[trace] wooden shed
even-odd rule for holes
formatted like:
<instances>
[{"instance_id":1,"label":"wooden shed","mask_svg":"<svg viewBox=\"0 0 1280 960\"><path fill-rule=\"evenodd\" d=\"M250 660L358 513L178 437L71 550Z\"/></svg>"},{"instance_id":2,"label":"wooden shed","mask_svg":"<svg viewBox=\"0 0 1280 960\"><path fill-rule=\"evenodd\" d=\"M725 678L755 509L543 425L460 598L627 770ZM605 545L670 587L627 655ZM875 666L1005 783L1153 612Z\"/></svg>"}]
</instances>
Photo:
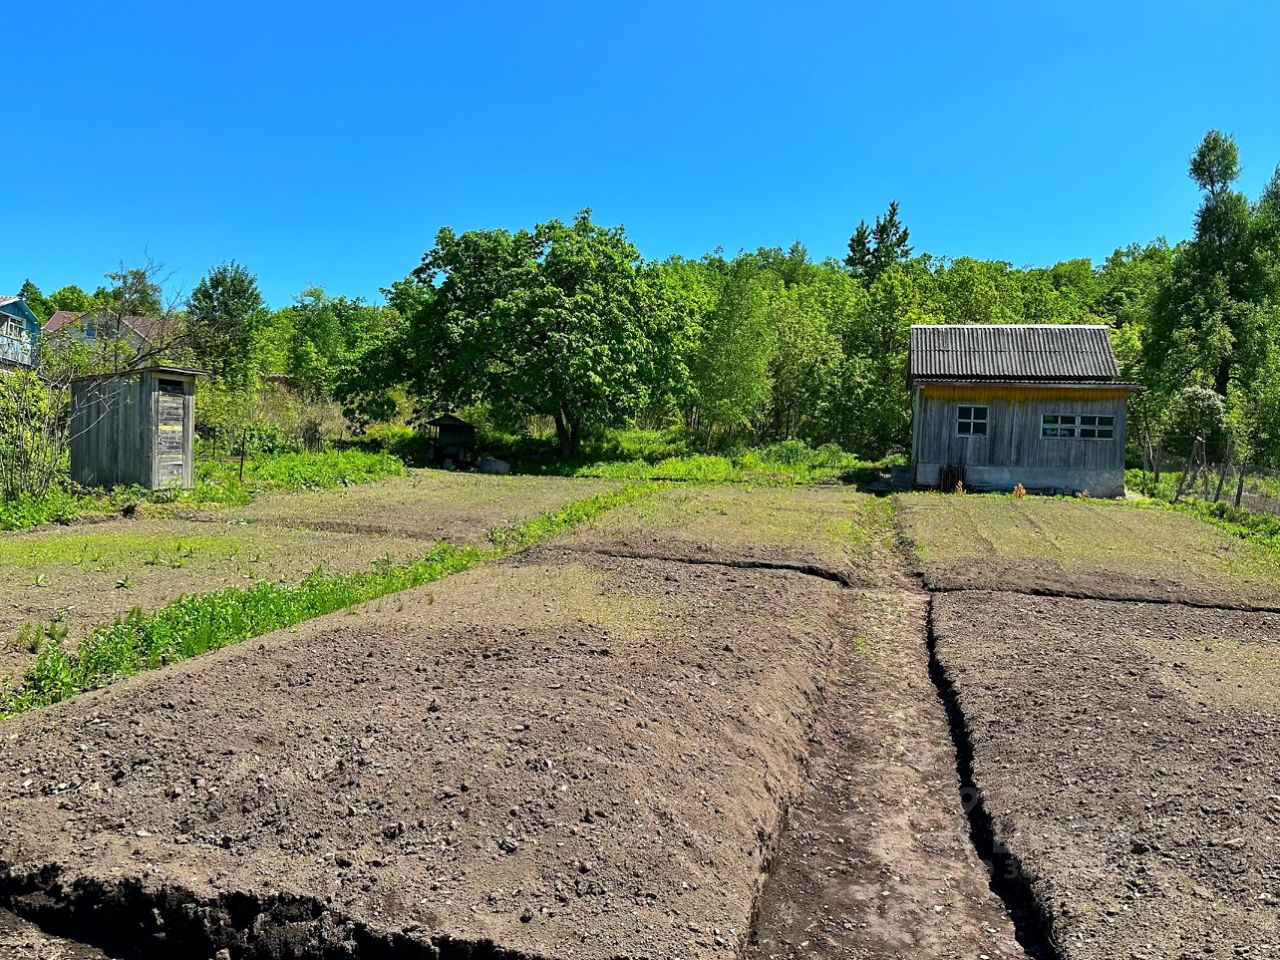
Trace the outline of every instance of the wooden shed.
<instances>
[{"instance_id":1,"label":"wooden shed","mask_svg":"<svg viewBox=\"0 0 1280 960\"><path fill-rule=\"evenodd\" d=\"M113 374L78 378L72 384L71 437L70 452L72 481L88 487L136 485L152 489L193 487L194 480L193 459L195 383L201 372L173 367L157 366Z\"/></svg>"},{"instance_id":2,"label":"wooden shed","mask_svg":"<svg viewBox=\"0 0 1280 960\"><path fill-rule=\"evenodd\" d=\"M476 428L471 424L452 414L444 414L426 422L431 441L430 464L436 467L448 466L465 469L474 465L477 458Z\"/></svg>"},{"instance_id":3,"label":"wooden shed","mask_svg":"<svg viewBox=\"0 0 1280 960\"><path fill-rule=\"evenodd\" d=\"M915 486L953 489L959 481L972 490L1008 490L1020 483L1029 491L1072 493L1088 490L1094 496L1123 496L1127 400L1135 385L1122 382L1106 326L1066 325L920 325L911 327L909 372L913 406L911 474Z\"/></svg>"}]
</instances>

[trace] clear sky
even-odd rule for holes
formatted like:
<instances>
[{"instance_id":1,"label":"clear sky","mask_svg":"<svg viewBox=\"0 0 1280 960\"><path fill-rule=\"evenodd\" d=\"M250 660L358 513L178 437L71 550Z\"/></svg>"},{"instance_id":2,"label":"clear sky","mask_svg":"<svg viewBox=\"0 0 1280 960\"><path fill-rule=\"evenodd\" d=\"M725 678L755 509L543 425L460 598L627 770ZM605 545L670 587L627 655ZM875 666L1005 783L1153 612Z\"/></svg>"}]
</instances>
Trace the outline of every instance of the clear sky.
<instances>
[{"instance_id":1,"label":"clear sky","mask_svg":"<svg viewBox=\"0 0 1280 960\"><path fill-rule=\"evenodd\" d=\"M519 227L591 206L599 223L622 223L648 258L804 242L814 256L841 255L853 227L897 198L917 250L1039 264L1077 256L1103 257L1128 242L1187 236L1197 199L1185 159L1210 126L1233 132L1241 145L1245 188L1254 196L1280 159L1280 3L1257 2L760 3L612 3L245 2L44 1L7 8L0 183L6 216L0 239L0 293L14 292L28 275L47 292L70 282L92 289L111 266L151 255L172 270L172 283L189 289L215 263L234 258L251 267L274 306L310 285L369 298L415 265L439 228Z\"/></svg>"}]
</instances>

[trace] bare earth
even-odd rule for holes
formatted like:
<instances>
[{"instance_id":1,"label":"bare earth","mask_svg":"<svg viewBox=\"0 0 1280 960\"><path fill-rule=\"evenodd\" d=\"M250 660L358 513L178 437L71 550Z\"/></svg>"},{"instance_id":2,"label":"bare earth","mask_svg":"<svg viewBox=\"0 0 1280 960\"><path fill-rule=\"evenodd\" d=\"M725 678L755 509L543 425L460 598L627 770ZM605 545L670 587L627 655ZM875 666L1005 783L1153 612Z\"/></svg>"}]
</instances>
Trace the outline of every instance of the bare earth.
<instances>
[{"instance_id":1,"label":"bare earth","mask_svg":"<svg viewBox=\"0 0 1280 960\"><path fill-rule=\"evenodd\" d=\"M101 960L439 957L705 958L1157 960L1211 956L1280 958L1280 614L1211 608L1267 606L1280 594L1275 556L1181 515L1119 504L940 496L874 500L846 489L672 488L599 517L549 546L384 601L169 667L6 722L0 740L0 901L24 918L0 914L0 956ZM382 486L368 502L300 494L198 528L349 537L470 535L596 492L571 481L498 487L509 478L428 477Z\"/></svg>"},{"instance_id":2,"label":"bare earth","mask_svg":"<svg viewBox=\"0 0 1280 960\"><path fill-rule=\"evenodd\" d=\"M402 561L423 555L435 541L485 545L493 528L507 526L611 488L608 484L564 478L499 477L418 471L409 476L367 485L297 494L274 494L243 508L188 511L185 519L136 519L0 534L0 677L17 674L34 660L34 651L16 641L20 628L56 622L66 627L70 646L95 626L110 622L137 607L151 611L185 594L266 580L294 585L315 569L342 574L365 570L382 557Z\"/></svg>"},{"instance_id":3,"label":"bare earth","mask_svg":"<svg viewBox=\"0 0 1280 960\"><path fill-rule=\"evenodd\" d=\"M973 740L975 773L1003 838L1051 916L1053 939L1063 960L1280 956L1280 689L1280 616L1195 609L1172 605L1066 600L993 593L965 593L935 598L934 621L940 660L955 686Z\"/></svg>"},{"instance_id":4,"label":"bare earth","mask_svg":"<svg viewBox=\"0 0 1280 960\"><path fill-rule=\"evenodd\" d=\"M840 924L800 948L806 956L1017 956L1010 923L966 837L954 763L924 665L921 598L890 566L877 572L889 589L861 595L826 575L747 565L761 555L871 572L891 545L889 515L840 491L805 492L788 503L791 528L776 518L763 548L743 541L734 493L715 494L697 542L652 526L645 548L695 551L695 562L628 557L625 541L602 553L585 537L404 594L398 610L333 616L11 720L0 748L0 848L7 901L25 915L131 958L186 955L366 957L430 948L451 956L492 941L504 957L674 957L793 955L799 930L838 915ZM669 531L696 505L682 491ZM796 817L779 842L785 812Z\"/></svg>"}]
</instances>

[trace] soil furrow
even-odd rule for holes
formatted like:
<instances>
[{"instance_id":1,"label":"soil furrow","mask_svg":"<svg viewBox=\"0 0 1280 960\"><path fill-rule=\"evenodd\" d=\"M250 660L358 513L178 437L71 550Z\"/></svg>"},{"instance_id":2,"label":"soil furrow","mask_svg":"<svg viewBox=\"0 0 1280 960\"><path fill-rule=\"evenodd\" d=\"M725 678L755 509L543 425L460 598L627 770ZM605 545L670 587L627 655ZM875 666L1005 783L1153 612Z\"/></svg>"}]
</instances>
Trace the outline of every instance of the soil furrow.
<instances>
[{"instance_id":1,"label":"soil furrow","mask_svg":"<svg viewBox=\"0 0 1280 960\"><path fill-rule=\"evenodd\" d=\"M868 581L859 581L842 572L815 564L722 557L707 557L658 551L620 550L593 546L557 545L554 549L575 553L603 556L620 559L651 560L661 560L681 564L702 565L740 569L787 571L815 577L836 583L843 587L873 587L878 585Z\"/></svg>"},{"instance_id":2,"label":"soil furrow","mask_svg":"<svg viewBox=\"0 0 1280 960\"><path fill-rule=\"evenodd\" d=\"M932 595L973 593L996 594L1096 602L1174 606L1194 609L1232 613L1280 614L1280 605L1260 605L1241 602L1200 600L1193 598L1180 598L1153 596L1133 596L1105 594L1096 594L1039 587L1020 587L1016 586L984 588L965 586L934 586L926 584L925 589Z\"/></svg>"},{"instance_id":3,"label":"soil furrow","mask_svg":"<svg viewBox=\"0 0 1280 960\"><path fill-rule=\"evenodd\" d=\"M213 900L201 900L180 889L148 889L132 879L112 884L79 880L66 885L55 866L33 876L0 876L0 900L20 917L48 934L100 951L114 960L170 960L174 957L234 957L238 960L536 960L544 960L539 955L497 947L492 941L466 941L443 936L425 940L406 932L379 931L362 922L339 915L330 906L310 898L282 896L264 898L242 892L227 893Z\"/></svg>"},{"instance_id":4,"label":"soil furrow","mask_svg":"<svg viewBox=\"0 0 1280 960\"><path fill-rule=\"evenodd\" d=\"M960 800L969 822L971 840L978 855L988 870L991 889L1004 903L1014 923L1019 942L1032 960L1057 960L1059 954L1053 942L1051 917L1037 895L1025 867L997 836L994 821L986 806L983 792L975 781L973 763L973 744L957 692L937 654L937 638L934 627L933 595L928 598L926 643L929 655L929 674L945 710L956 757L956 767L960 785Z\"/></svg>"}]
</instances>

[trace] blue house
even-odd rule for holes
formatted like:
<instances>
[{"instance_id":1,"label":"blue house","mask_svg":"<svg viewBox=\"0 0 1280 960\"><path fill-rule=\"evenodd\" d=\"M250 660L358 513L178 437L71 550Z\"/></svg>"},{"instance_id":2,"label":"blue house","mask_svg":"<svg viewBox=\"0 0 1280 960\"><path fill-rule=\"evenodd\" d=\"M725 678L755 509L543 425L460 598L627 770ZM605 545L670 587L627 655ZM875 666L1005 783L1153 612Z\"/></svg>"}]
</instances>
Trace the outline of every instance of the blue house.
<instances>
[{"instance_id":1,"label":"blue house","mask_svg":"<svg viewBox=\"0 0 1280 960\"><path fill-rule=\"evenodd\" d=\"M36 345L41 329L40 321L20 296L0 296L0 368L28 368L33 365Z\"/></svg>"}]
</instances>

